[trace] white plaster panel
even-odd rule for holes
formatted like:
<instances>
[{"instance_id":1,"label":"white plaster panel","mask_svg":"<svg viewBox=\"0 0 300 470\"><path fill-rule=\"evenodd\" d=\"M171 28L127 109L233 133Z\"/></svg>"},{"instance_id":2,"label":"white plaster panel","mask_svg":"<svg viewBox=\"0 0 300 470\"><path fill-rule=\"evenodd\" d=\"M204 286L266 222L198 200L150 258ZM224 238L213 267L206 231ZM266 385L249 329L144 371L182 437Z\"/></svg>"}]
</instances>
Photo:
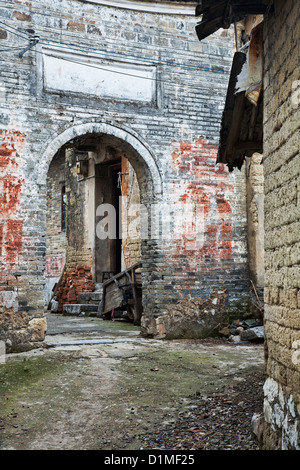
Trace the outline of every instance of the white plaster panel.
<instances>
[{"instance_id":1,"label":"white plaster panel","mask_svg":"<svg viewBox=\"0 0 300 470\"><path fill-rule=\"evenodd\" d=\"M151 66L142 66L124 62L105 62L99 58L70 53L45 50L43 54L43 82L44 90L90 95L98 97L149 103L156 101L156 68Z\"/></svg>"}]
</instances>

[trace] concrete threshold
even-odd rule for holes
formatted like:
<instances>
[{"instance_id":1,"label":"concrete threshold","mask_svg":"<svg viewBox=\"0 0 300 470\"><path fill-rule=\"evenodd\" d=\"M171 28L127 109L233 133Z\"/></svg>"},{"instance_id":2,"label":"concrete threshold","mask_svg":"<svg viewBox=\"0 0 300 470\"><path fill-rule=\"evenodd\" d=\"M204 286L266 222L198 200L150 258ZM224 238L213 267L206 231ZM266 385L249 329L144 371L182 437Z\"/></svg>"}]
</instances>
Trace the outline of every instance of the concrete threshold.
<instances>
[{"instance_id":1,"label":"concrete threshold","mask_svg":"<svg viewBox=\"0 0 300 470\"><path fill-rule=\"evenodd\" d=\"M130 339L88 339L84 340L74 340L66 341L55 343L48 344L48 347L65 346L79 345L98 344L105 344L112 343L110 344L117 343L127 343L133 341Z\"/></svg>"}]
</instances>

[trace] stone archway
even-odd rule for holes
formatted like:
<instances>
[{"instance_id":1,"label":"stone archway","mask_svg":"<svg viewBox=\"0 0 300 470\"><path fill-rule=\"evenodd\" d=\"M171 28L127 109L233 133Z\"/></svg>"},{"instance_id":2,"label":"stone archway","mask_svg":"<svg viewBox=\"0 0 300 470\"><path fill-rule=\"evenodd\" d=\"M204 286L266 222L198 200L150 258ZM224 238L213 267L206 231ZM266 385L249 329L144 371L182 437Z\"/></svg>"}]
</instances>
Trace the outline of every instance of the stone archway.
<instances>
[{"instance_id":1,"label":"stone archway","mask_svg":"<svg viewBox=\"0 0 300 470\"><path fill-rule=\"evenodd\" d=\"M42 155L40 162L39 174L44 180L51 162L54 156L61 147L71 140L84 135L90 134L105 135L110 136L117 141L122 142L125 150L127 145L130 154L129 159L136 172L140 185L143 186L146 180L147 189L152 193L150 199L154 202L161 200L163 191L161 176L153 153L143 139L133 131L117 124L107 123L89 122L74 125L57 134L47 145Z\"/></svg>"},{"instance_id":2,"label":"stone archway","mask_svg":"<svg viewBox=\"0 0 300 470\"><path fill-rule=\"evenodd\" d=\"M57 152L65 146L79 139L85 138L94 139L100 146L104 142L114 148L120 150L130 163L134 169L140 189L141 203L149 209L151 209L151 205L161 202L163 192L161 176L156 163L154 155L148 146L137 134L130 130L110 123L101 123L89 122L79 124L68 128L55 136L47 146L43 154L40 165L40 175L44 175ZM156 258L153 253L161 253L160 241L151 239L151 210L148 210L148 238L142 240L141 253L143 268L143 295L145 302L143 306L144 316L147 316L147 310L152 316L155 306L153 292L151 285L153 278L152 274L155 269Z\"/></svg>"}]
</instances>

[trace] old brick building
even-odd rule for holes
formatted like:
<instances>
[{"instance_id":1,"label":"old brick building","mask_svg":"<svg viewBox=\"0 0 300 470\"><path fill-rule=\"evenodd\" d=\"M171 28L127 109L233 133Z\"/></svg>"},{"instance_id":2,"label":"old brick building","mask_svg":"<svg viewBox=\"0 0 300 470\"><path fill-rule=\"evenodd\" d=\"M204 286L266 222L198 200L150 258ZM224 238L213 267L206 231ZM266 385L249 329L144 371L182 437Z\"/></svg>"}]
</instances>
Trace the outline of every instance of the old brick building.
<instances>
[{"instance_id":1,"label":"old brick building","mask_svg":"<svg viewBox=\"0 0 300 470\"><path fill-rule=\"evenodd\" d=\"M290 0L173 2L132 1L128 0L0 1L1 98L0 187L0 341L5 343L7 351L25 350L43 342L46 326L44 311L55 283L64 271L76 274L80 288L92 289L106 271L114 272L142 259L143 308L142 329L144 334L155 335L168 332L170 325L168 312L184 312L173 325L172 335L181 334L198 334L199 312L189 305L189 297L208 299L213 289L227 288L227 308L241 313L249 298L249 281L253 281L258 291L265 286L265 338L266 362L264 447L268 449L299 449L299 384L299 278L299 4ZM105 203L113 204L122 195L122 239L102 239L95 233L104 214L96 211ZM262 38L253 70L262 74L259 86L234 94L235 80L251 76L247 61L248 38ZM237 31L237 46L247 46L235 56L231 75L232 58L235 46L234 23ZM135 206L141 202L147 218L139 219ZM195 8L198 4L197 13L203 15L195 33ZM155 208L162 216L157 227ZM264 15L259 21L252 21L252 15ZM161 228L167 228L167 236L162 237ZM247 96L258 100L255 107ZM251 32L260 23L262 28ZM195 221L201 222L195 231Z\"/></svg>"},{"instance_id":2,"label":"old brick building","mask_svg":"<svg viewBox=\"0 0 300 470\"><path fill-rule=\"evenodd\" d=\"M261 138L263 138L264 195L264 217L265 239L264 243L265 273L265 342L267 379L264 388L265 395L264 412L264 449L300 449L300 380L299 357L300 335L299 312L300 287L299 184L300 177L299 134L300 119L299 110L299 101L300 13L299 2L278 0L270 1L221 1L213 2L208 0L201 3L197 12L202 15L197 30L200 41L220 28L243 19L247 21L252 14L264 14L260 25L250 31L250 46L259 37L253 49L254 55L238 52L233 62L232 77L236 79L235 84L246 78L246 87L235 90L228 88L228 97L224 111L219 154L219 161L227 162L229 167L243 167L244 156L261 148ZM237 65L241 59L246 66L239 71ZM253 106L253 93L260 97Z\"/></svg>"},{"instance_id":3,"label":"old brick building","mask_svg":"<svg viewBox=\"0 0 300 470\"><path fill-rule=\"evenodd\" d=\"M1 2L0 17L2 58L1 65L1 194L0 198L1 302L0 336L9 350L25 349L43 340L45 329L44 308L63 269L80 272L90 290L106 271L115 271L141 257L143 307L142 330L145 335L168 334L168 322L163 321L168 308L189 297L208 299L213 289L227 288L227 306L232 312L248 306L249 286L247 239L246 181L244 172L229 173L225 165L215 166L221 117L229 75L234 41L232 30L220 31L200 44L195 33L195 2L165 2L103 1L97 0L56 2L45 0L41 2ZM148 224L141 223L142 236L134 237L123 226L123 241L99 239L95 232L101 218L97 210L102 204L111 203L122 190L126 211L128 199L142 204L146 211ZM190 317L186 333L198 335L199 313L196 309ZM160 225L154 224L158 213ZM179 320L177 334L182 334Z\"/></svg>"}]
</instances>

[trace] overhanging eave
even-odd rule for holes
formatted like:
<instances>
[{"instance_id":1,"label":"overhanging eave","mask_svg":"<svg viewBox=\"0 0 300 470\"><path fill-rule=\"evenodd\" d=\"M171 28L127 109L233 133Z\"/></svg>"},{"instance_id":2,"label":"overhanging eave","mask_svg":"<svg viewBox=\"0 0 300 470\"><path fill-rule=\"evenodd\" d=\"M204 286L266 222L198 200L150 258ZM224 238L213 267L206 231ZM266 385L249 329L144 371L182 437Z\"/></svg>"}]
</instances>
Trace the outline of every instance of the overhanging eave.
<instances>
[{"instance_id":1,"label":"overhanging eave","mask_svg":"<svg viewBox=\"0 0 300 470\"><path fill-rule=\"evenodd\" d=\"M201 21L196 26L196 32L199 40L201 41L221 28L227 29L235 22L239 21L248 15L260 15L265 13L268 7L269 0L216 0L202 0L196 8L196 16L202 16Z\"/></svg>"}]
</instances>

